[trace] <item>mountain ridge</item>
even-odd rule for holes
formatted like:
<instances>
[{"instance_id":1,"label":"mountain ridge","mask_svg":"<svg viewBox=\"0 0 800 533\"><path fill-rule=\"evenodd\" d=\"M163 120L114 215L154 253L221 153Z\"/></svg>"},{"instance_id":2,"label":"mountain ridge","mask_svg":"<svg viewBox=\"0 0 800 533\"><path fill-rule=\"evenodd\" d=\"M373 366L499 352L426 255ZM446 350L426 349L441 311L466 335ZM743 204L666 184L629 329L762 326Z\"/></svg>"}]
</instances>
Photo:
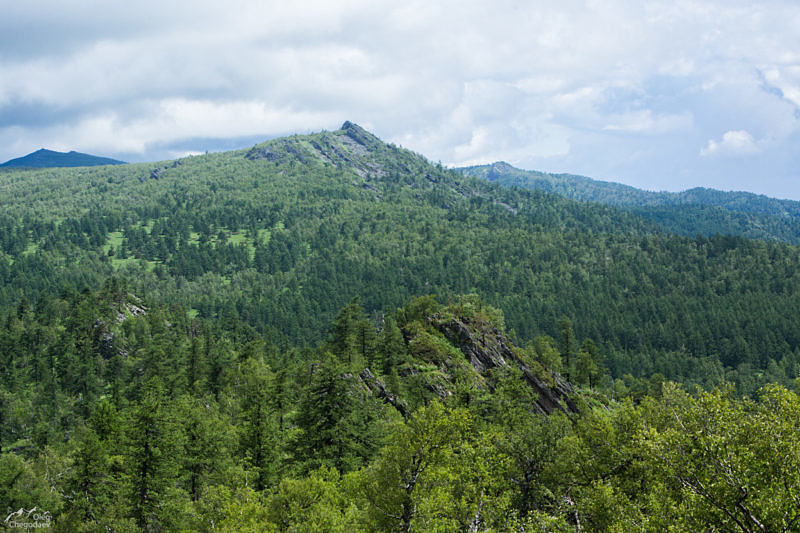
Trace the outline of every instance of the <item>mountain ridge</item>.
<instances>
[{"instance_id":1,"label":"mountain ridge","mask_svg":"<svg viewBox=\"0 0 800 533\"><path fill-rule=\"evenodd\" d=\"M7 170L0 173L0 487L8 528L53 527L61 531L630 531L795 531L800 497L800 399L795 392L800 364L800 246L736 237L679 237L623 209L495 183L457 173L345 122L342 129L276 139L242 150L113 167Z\"/></svg>"},{"instance_id":2,"label":"mountain ridge","mask_svg":"<svg viewBox=\"0 0 800 533\"><path fill-rule=\"evenodd\" d=\"M21 157L12 159L1 164L0 167L7 168L56 168L90 166L119 165L126 164L126 162L110 158L87 154L75 151L63 152L59 152L43 148Z\"/></svg>"},{"instance_id":3,"label":"mountain ridge","mask_svg":"<svg viewBox=\"0 0 800 533\"><path fill-rule=\"evenodd\" d=\"M800 216L800 201L771 197L766 195L744 191L727 191L699 186L676 192L664 191L651 191L616 182L567 173L552 173L517 168L504 161L500 161L489 164L461 167L455 169L465 174L507 184L515 184L523 187L526 181L545 191L544 182L549 182L555 192L566 189L571 185L584 184L594 189L574 190L568 197L582 201L599 201L613 205L640 205L645 199L649 205L700 204L722 206L734 206L737 201L747 200L763 202L748 209L765 214L785 214L793 216ZM613 199L598 200L600 191L613 192L624 192L632 196Z\"/></svg>"},{"instance_id":4,"label":"mountain ridge","mask_svg":"<svg viewBox=\"0 0 800 533\"><path fill-rule=\"evenodd\" d=\"M508 186L544 191L582 202L593 202L625 209L658 224L667 231L686 236L725 234L768 240L778 240L795 244L800 243L800 202L740 191L723 191L701 187L697 187L678 192L648 191L615 182L596 180L588 177L570 174L556 174L516 168L505 162L501 161L492 164L464 167L455 169L463 174Z\"/></svg>"}]
</instances>

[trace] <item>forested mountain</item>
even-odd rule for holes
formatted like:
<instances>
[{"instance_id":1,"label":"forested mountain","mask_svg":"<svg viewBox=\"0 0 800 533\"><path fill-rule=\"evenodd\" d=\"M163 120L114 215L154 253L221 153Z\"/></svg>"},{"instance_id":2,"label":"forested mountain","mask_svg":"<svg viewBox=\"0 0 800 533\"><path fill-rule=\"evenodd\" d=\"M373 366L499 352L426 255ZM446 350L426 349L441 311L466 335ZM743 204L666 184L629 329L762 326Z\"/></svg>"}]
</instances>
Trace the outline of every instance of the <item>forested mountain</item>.
<instances>
[{"instance_id":1,"label":"forested mountain","mask_svg":"<svg viewBox=\"0 0 800 533\"><path fill-rule=\"evenodd\" d=\"M676 193L646 191L618 183L595 180L586 177L568 174L554 174L518 169L504 162L457 169L464 174L504 185L551 192L571 199L622 207L658 224L667 231L687 236L724 234L769 240L777 240L796 244L800 243L800 201L776 199L745 192L729 192L703 188L695 188Z\"/></svg>"},{"instance_id":2,"label":"forested mountain","mask_svg":"<svg viewBox=\"0 0 800 533\"><path fill-rule=\"evenodd\" d=\"M0 167L21 168L69 167L97 166L110 165L118 165L125 164L125 162L109 158L95 156L74 151L66 152L60 152L44 149L40 149L25 156L13 159L1 164Z\"/></svg>"},{"instance_id":3,"label":"forested mountain","mask_svg":"<svg viewBox=\"0 0 800 533\"><path fill-rule=\"evenodd\" d=\"M375 319L413 297L430 293L443 300L473 291L504 311L513 334L524 344L540 334L556 335L558 318L570 317L580 338L593 338L601 347L612 375L648 376L655 372L689 383L716 383L730 373L743 392L752 391L766 371L791 382L800 358L800 255L794 246L731 237L689 238L670 236L639 216L611 207L584 204L539 191L511 189L444 169L407 150L386 144L354 124L346 123L341 130L279 139L245 150L157 163L97 168L28 170L0 174L0 278L0 305L10 307L70 288L96 288L113 273L127 277L138 292L157 302L184 307L192 316L221 320L244 336L258 334L282 345L317 345L336 312L356 294Z\"/></svg>"},{"instance_id":4,"label":"forested mountain","mask_svg":"<svg viewBox=\"0 0 800 533\"><path fill-rule=\"evenodd\" d=\"M51 525L58 531L656 531L797 529L800 479L800 400L794 391L800 371L800 249L789 244L729 236L682 238L629 211L543 192L506 187L443 168L347 122L337 131L277 139L243 150L140 165L0 171L0 503L7 512L6 528Z\"/></svg>"}]
</instances>

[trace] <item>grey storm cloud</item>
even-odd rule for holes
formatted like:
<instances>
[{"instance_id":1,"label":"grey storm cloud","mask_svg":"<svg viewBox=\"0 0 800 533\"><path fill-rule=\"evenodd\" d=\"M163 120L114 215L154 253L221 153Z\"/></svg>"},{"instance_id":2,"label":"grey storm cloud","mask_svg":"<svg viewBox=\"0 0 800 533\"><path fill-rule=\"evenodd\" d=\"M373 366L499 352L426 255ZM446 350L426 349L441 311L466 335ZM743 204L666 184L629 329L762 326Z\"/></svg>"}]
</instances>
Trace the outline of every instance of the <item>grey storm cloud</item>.
<instances>
[{"instance_id":1,"label":"grey storm cloud","mask_svg":"<svg viewBox=\"0 0 800 533\"><path fill-rule=\"evenodd\" d=\"M346 119L356 121L382 137L452 166L504 160L524 168L580 173L653 189L677 189L700 185L800 198L800 173L797 158L800 120L800 9L794 1L662 1L588 0L557 3L502 1L388 2L359 0L306 2L106 2L41 0L0 5L0 161L40 148L71 149L135 161L174 157L190 152L226 148L289 133L335 128Z\"/></svg>"}]
</instances>

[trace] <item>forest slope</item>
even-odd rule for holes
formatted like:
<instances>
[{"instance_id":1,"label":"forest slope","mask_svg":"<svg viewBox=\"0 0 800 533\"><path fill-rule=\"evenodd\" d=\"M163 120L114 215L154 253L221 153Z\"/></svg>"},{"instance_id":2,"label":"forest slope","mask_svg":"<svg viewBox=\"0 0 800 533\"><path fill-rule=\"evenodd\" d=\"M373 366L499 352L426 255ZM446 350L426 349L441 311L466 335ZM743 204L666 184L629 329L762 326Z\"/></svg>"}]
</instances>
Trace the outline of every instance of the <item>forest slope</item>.
<instances>
[{"instance_id":1,"label":"forest slope","mask_svg":"<svg viewBox=\"0 0 800 533\"><path fill-rule=\"evenodd\" d=\"M337 532L454 531L540 532L545 531L794 531L800 518L797 512L800 482L800 397L776 384L762 388L755 399L737 399L728 387L692 396L673 383L654 382L643 393L591 382L592 343L580 346L571 384L545 366L547 362L569 367L547 340L532 349L519 348L506 336L503 313L470 294L443 306L430 297L420 297L387 314L378 328L368 319L355 298L337 313L320 348L299 353L255 339L234 339L222 324L189 318L181 309L167 309L136 296L113 278L99 291L68 292L57 298L42 297L35 307L0 311L0 508L7 514L4 527L64 531L316 531Z\"/></svg>"},{"instance_id":2,"label":"forest slope","mask_svg":"<svg viewBox=\"0 0 800 533\"><path fill-rule=\"evenodd\" d=\"M458 294L475 293L503 311L512 336L524 344L543 334L557 336L559 318L570 317L577 337L597 342L610 377L662 375L685 382L712 385L726 378L735 380L742 394L767 381L792 382L800 361L800 256L795 246L730 237L688 239L666 234L650 221L614 207L580 203L548 193L508 188L447 170L410 151L386 143L350 122L340 130L276 139L249 149L162 162L109 167L0 172L0 307L34 305L43 294L57 295L69 288L98 288L110 275L126 276L136 291L161 304L180 306L191 315L216 321L238 338L260 336L284 346L318 344L337 311L356 294L374 320L416 295L433 294L444 302Z\"/></svg>"},{"instance_id":3,"label":"forest slope","mask_svg":"<svg viewBox=\"0 0 800 533\"><path fill-rule=\"evenodd\" d=\"M800 243L800 202L772 198L745 192L728 192L705 188L695 188L676 193L646 191L618 183L595 180L586 177L568 174L554 174L518 169L504 162L458 169L463 174L484 179L494 183L554 193L572 199L622 207L658 224L669 232L692 237L699 235L712 236L716 234L733 235L770 240L778 240L795 244Z\"/></svg>"}]
</instances>

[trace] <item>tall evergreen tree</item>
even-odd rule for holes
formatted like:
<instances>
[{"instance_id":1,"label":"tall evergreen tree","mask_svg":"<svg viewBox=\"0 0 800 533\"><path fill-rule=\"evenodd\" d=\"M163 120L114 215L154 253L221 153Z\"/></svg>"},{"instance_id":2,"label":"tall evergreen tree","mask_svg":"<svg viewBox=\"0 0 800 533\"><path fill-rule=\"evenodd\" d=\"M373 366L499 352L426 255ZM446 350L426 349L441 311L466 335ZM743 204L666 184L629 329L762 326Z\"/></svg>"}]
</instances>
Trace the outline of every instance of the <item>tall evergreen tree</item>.
<instances>
[{"instance_id":1,"label":"tall evergreen tree","mask_svg":"<svg viewBox=\"0 0 800 533\"><path fill-rule=\"evenodd\" d=\"M235 433L232 425L224 420L220 415L218 406L212 398L193 398L189 396L184 396L177 401L178 422L184 434L181 466L182 474L180 478L185 480L185 488L193 502L200 500L204 489L215 483L220 483L235 461Z\"/></svg>"},{"instance_id":2,"label":"tall evergreen tree","mask_svg":"<svg viewBox=\"0 0 800 533\"><path fill-rule=\"evenodd\" d=\"M373 423L379 407L366 396L363 388L347 370L346 366L329 354L316 366L310 384L304 392L299 405L296 421L300 432L289 445L295 461L303 471L309 471L324 465L334 467L341 472L349 471L362 465L377 445L377 428Z\"/></svg>"},{"instance_id":3,"label":"tall evergreen tree","mask_svg":"<svg viewBox=\"0 0 800 533\"><path fill-rule=\"evenodd\" d=\"M573 360L572 357L575 351L575 338L572 327L572 323L566 316L562 316L558 321L559 337L559 350L561 357L566 379L570 382L572 371Z\"/></svg>"},{"instance_id":4,"label":"tall evergreen tree","mask_svg":"<svg viewBox=\"0 0 800 533\"><path fill-rule=\"evenodd\" d=\"M346 306L339 311L332 325L327 345L330 352L346 363L352 368L356 369L368 363L363 356L368 351L372 348L368 346L369 338L364 329L364 311L360 304L360 296L355 296Z\"/></svg>"},{"instance_id":5,"label":"tall evergreen tree","mask_svg":"<svg viewBox=\"0 0 800 533\"><path fill-rule=\"evenodd\" d=\"M241 373L244 379L241 406L240 445L247 467L254 473L254 486L257 491L264 490L275 481L278 473L277 454L279 438L276 416L271 395L273 388L274 377L263 361L249 357L242 365Z\"/></svg>"},{"instance_id":6,"label":"tall evergreen tree","mask_svg":"<svg viewBox=\"0 0 800 533\"><path fill-rule=\"evenodd\" d=\"M601 374L601 370L599 362L599 351L595 343L590 339L586 339L582 344L578 352L575 367L575 375L576 379L579 384L588 384L590 388L594 388Z\"/></svg>"},{"instance_id":7,"label":"tall evergreen tree","mask_svg":"<svg viewBox=\"0 0 800 533\"><path fill-rule=\"evenodd\" d=\"M144 384L140 400L130 409L126 423L126 447L125 452L128 496L131 506L131 513L137 524L142 530L159 530L167 528L170 518L163 504L171 499L177 501L179 494L173 485L178 473L184 436L171 411L162 381L156 376Z\"/></svg>"},{"instance_id":8,"label":"tall evergreen tree","mask_svg":"<svg viewBox=\"0 0 800 533\"><path fill-rule=\"evenodd\" d=\"M205 351L203 347L203 340L198 336L192 337L186 358L186 378L187 392L190 394L196 394L204 388L206 382L205 377L207 374L205 355Z\"/></svg>"},{"instance_id":9,"label":"tall evergreen tree","mask_svg":"<svg viewBox=\"0 0 800 533\"><path fill-rule=\"evenodd\" d=\"M406 346L402 334L396 322L392 316L387 316L384 322L384 325L377 340L377 349L380 366L380 371L386 376L390 375L394 368L396 372L397 367L404 362L407 354Z\"/></svg>"},{"instance_id":10,"label":"tall evergreen tree","mask_svg":"<svg viewBox=\"0 0 800 533\"><path fill-rule=\"evenodd\" d=\"M67 520L83 524L81 527L99 526L108 515L108 508L114 496L114 492L118 489L112 478L106 445L91 428L82 428L75 439L74 450L72 454L72 468L66 481L65 486L70 501Z\"/></svg>"}]
</instances>

